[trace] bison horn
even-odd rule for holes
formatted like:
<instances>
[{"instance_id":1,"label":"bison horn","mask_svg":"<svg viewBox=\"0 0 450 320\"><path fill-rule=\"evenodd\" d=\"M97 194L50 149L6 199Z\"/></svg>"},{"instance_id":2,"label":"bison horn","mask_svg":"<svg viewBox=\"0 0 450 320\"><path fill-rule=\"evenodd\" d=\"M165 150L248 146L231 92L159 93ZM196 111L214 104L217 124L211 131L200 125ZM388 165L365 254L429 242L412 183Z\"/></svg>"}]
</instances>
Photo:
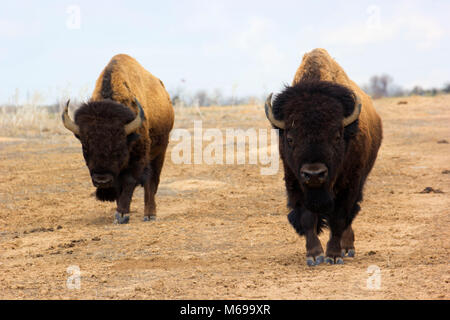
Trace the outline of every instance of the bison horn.
<instances>
[{"instance_id":1,"label":"bison horn","mask_svg":"<svg viewBox=\"0 0 450 320\"><path fill-rule=\"evenodd\" d=\"M285 128L285 124L284 121L276 120L273 114L272 105L271 100L272 102L272 97L273 93L271 93L268 97L265 103L265 112L268 119L272 124L273 125L278 128L283 129Z\"/></svg>"},{"instance_id":2,"label":"bison horn","mask_svg":"<svg viewBox=\"0 0 450 320\"><path fill-rule=\"evenodd\" d=\"M74 133L74 134L79 135L80 131L79 127L70 117L68 113L69 106L70 102L70 98L67 102L67 103L63 112L62 117L63 123L66 128Z\"/></svg>"},{"instance_id":3,"label":"bison horn","mask_svg":"<svg viewBox=\"0 0 450 320\"><path fill-rule=\"evenodd\" d=\"M127 124L126 124L124 128L126 135L128 135L135 131L141 126L144 119L145 119L145 115L141 106L137 99L135 99L135 102L138 107L138 114L134 120Z\"/></svg>"},{"instance_id":4,"label":"bison horn","mask_svg":"<svg viewBox=\"0 0 450 320\"><path fill-rule=\"evenodd\" d=\"M343 126L345 127L349 125L358 119L359 115L361 111L361 101L359 97L357 96L356 95L356 99L353 113L349 116L343 119Z\"/></svg>"}]
</instances>

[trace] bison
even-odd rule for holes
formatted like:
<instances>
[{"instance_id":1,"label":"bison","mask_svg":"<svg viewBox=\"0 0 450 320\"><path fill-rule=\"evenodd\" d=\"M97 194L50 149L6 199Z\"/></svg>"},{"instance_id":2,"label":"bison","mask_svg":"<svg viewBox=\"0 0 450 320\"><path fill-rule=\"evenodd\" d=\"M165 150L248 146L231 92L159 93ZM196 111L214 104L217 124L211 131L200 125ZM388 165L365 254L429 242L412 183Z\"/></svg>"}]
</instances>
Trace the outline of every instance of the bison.
<instances>
[{"instance_id":1,"label":"bison","mask_svg":"<svg viewBox=\"0 0 450 320\"><path fill-rule=\"evenodd\" d=\"M272 93L267 99L265 105L266 115L272 126L279 129L279 148L284 168L284 176L289 208L288 220L298 234L306 236L306 265L317 265L323 262L331 264L342 264L346 255L352 258L355 254L354 235L351 224L360 209L359 203L363 197L363 188L368 175L374 164L382 139L382 123L373 106L371 100L354 82L350 80L344 71L329 55L325 49L316 49L304 55L302 62L295 75L292 85L287 87L272 100ZM325 256L318 236L324 227L329 227L330 233Z\"/></svg>"},{"instance_id":2,"label":"bison","mask_svg":"<svg viewBox=\"0 0 450 320\"><path fill-rule=\"evenodd\" d=\"M68 114L69 101L62 115L63 124L80 140L85 161L90 173L93 184L96 188L96 198L101 201L117 201L117 206L114 222L126 224L129 220L130 205L135 188L139 185L144 186L145 200L144 221L154 220L156 216L155 196L159 183L170 132L174 122L174 112L169 95L161 81L146 70L133 58L122 53L113 57L101 74L97 81L91 99L76 110L73 121Z\"/></svg>"}]
</instances>

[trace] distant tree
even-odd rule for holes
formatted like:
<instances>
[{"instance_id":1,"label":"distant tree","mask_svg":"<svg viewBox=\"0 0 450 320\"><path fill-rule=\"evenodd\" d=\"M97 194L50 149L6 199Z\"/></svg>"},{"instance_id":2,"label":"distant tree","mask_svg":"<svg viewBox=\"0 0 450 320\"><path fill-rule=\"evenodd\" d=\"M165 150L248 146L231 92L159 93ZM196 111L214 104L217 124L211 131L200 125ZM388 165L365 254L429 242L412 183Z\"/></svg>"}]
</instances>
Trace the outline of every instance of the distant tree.
<instances>
[{"instance_id":1,"label":"distant tree","mask_svg":"<svg viewBox=\"0 0 450 320\"><path fill-rule=\"evenodd\" d=\"M423 95L425 94L425 90L420 86L416 86L411 90L410 95Z\"/></svg>"},{"instance_id":2,"label":"distant tree","mask_svg":"<svg viewBox=\"0 0 450 320\"><path fill-rule=\"evenodd\" d=\"M391 85L388 91L388 96L391 97L401 97L406 95L407 94L405 90L400 86L395 85Z\"/></svg>"},{"instance_id":3,"label":"distant tree","mask_svg":"<svg viewBox=\"0 0 450 320\"><path fill-rule=\"evenodd\" d=\"M210 96L210 101L211 105L215 105L217 106L222 104L223 97L222 93L220 89L216 88L213 92L211 98Z\"/></svg>"},{"instance_id":4,"label":"distant tree","mask_svg":"<svg viewBox=\"0 0 450 320\"><path fill-rule=\"evenodd\" d=\"M441 90L445 93L450 93L450 83L446 83L448 84L445 84L443 89Z\"/></svg>"},{"instance_id":5,"label":"distant tree","mask_svg":"<svg viewBox=\"0 0 450 320\"><path fill-rule=\"evenodd\" d=\"M393 82L393 78L386 74L382 74L384 75L378 76L376 75L371 77L369 81L368 91L372 96L375 99L388 96L390 86Z\"/></svg>"},{"instance_id":6,"label":"distant tree","mask_svg":"<svg viewBox=\"0 0 450 320\"><path fill-rule=\"evenodd\" d=\"M210 104L210 99L207 92L204 90L200 90L194 95L194 99L198 104L200 106L209 106Z\"/></svg>"}]
</instances>

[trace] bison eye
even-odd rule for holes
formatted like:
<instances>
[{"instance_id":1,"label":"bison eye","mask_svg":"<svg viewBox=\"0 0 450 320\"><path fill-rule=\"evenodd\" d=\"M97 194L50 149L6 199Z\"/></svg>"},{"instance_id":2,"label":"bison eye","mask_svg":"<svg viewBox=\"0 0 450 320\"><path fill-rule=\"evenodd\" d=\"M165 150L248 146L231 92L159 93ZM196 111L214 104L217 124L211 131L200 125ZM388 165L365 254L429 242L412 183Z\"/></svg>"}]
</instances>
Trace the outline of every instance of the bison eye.
<instances>
[{"instance_id":1,"label":"bison eye","mask_svg":"<svg viewBox=\"0 0 450 320\"><path fill-rule=\"evenodd\" d=\"M293 143L293 141L292 137L288 136L287 135L286 139L289 146L292 147Z\"/></svg>"}]
</instances>

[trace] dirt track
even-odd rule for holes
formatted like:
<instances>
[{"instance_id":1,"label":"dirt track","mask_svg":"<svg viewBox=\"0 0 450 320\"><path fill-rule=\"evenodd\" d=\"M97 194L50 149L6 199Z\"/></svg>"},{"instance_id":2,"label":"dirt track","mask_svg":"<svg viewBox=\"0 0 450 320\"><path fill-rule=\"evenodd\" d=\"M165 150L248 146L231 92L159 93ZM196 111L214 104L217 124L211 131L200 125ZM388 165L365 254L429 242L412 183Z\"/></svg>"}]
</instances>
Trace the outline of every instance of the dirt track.
<instances>
[{"instance_id":1,"label":"dirt track","mask_svg":"<svg viewBox=\"0 0 450 320\"><path fill-rule=\"evenodd\" d=\"M114 204L96 202L78 141L68 133L35 138L0 137L0 298L17 299L27 298L38 299L119 299L388 299L450 299L450 173L442 173L450 168L450 143L437 143L442 140L450 141L450 95L432 98L409 98L376 100L375 105L384 123L384 141L374 168L366 185L362 210L354 222L357 255L354 259L346 258L345 265L309 267L305 264L304 240L297 235L288 223L281 164L278 175L262 176L257 165L176 165L171 162L169 151L157 197L158 217L156 222L145 223L141 221L143 213L143 191L139 187L133 199L130 225L112 225ZM269 128L262 107L249 106L230 108L200 108L204 127ZM66 286L67 268L74 265L79 266L81 273L81 288L69 290ZM200 119L200 114L191 110L177 113L176 128L192 128L194 119ZM373 291L367 288L368 268L371 264L378 266L381 273L381 288ZM444 193L419 193L429 186ZM321 236L322 244L326 243L328 232ZM398 104L399 100L406 100L408 104Z\"/></svg>"}]
</instances>

